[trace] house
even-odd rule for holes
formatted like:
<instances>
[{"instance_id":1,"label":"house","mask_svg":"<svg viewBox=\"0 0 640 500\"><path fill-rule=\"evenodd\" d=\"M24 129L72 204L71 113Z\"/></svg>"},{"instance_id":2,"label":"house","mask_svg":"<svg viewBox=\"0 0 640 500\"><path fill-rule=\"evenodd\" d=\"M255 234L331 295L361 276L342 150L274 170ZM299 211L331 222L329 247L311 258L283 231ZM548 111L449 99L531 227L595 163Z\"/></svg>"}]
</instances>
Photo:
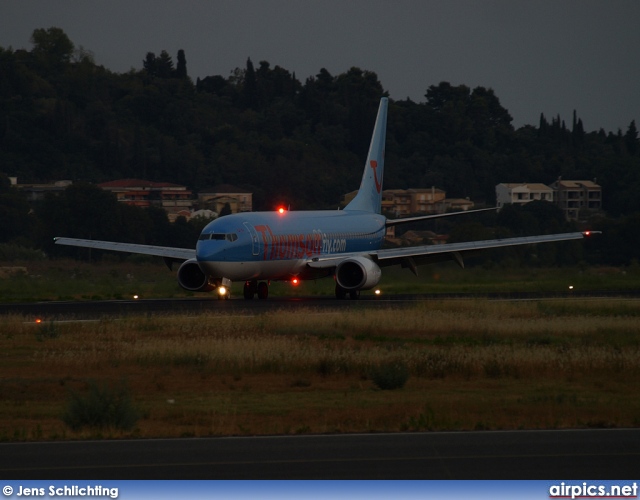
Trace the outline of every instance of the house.
<instances>
[{"instance_id":1,"label":"house","mask_svg":"<svg viewBox=\"0 0 640 500\"><path fill-rule=\"evenodd\" d=\"M184 186L165 182L156 182L138 179L121 179L98 184L101 189L114 193L119 202L134 206L145 208L152 206L157 206L163 208L167 213L170 221L174 221L178 216L186 211L190 212L193 206L192 192Z\"/></svg>"},{"instance_id":2,"label":"house","mask_svg":"<svg viewBox=\"0 0 640 500\"><path fill-rule=\"evenodd\" d=\"M464 209L465 210L473 206L473 202L465 199L463 204L458 200L450 200L446 199L446 192L434 187L429 188L391 189L383 190L382 194L381 209L383 213L392 214L396 217L403 217L417 213L444 213L448 210ZM342 197L341 204L344 207L355 197L358 191L357 190L346 194Z\"/></svg>"},{"instance_id":3,"label":"house","mask_svg":"<svg viewBox=\"0 0 640 500\"><path fill-rule=\"evenodd\" d=\"M564 213L567 220L578 220L580 213L602 211L602 192L601 187L593 181L581 180L563 180L560 178L551 185L555 192L556 203Z\"/></svg>"},{"instance_id":4,"label":"house","mask_svg":"<svg viewBox=\"0 0 640 500\"><path fill-rule=\"evenodd\" d=\"M554 190L548 186L540 183L501 183L496 186L496 196L498 209L502 208L505 204L510 204L523 205L531 201L536 200L554 202Z\"/></svg>"},{"instance_id":5,"label":"house","mask_svg":"<svg viewBox=\"0 0 640 500\"><path fill-rule=\"evenodd\" d=\"M30 202L42 200L45 198L46 193L61 194L68 186L72 185L72 180L62 180L47 184L43 183L35 184L18 184L18 180L17 177L9 177L11 186L25 193L26 199Z\"/></svg>"},{"instance_id":6,"label":"house","mask_svg":"<svg viewBox=\"0 0 640 500\"><path fill-rule=\"evenodd\" d=\"M253 193L247 190L228 184L222 184L203 190L198 193L198 203L201 208L211 210L219 214L227 203L228 203L232 213L247 212L252 211L252 197Z\"/></svg>"}]
</instances>

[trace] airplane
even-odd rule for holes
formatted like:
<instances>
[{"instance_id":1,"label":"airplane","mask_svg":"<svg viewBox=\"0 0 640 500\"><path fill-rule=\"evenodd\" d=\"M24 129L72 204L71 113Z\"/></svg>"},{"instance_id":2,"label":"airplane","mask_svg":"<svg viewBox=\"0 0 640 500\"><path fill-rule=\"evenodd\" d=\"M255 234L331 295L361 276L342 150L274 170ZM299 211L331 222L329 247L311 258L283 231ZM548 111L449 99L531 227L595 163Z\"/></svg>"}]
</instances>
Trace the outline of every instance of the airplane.
<instances>
[{"instance_id":1,"label":"airplane","mask_svg":"<svg viewBox=\"0 0 640 500\"><path fill-rule=\"evenodd\" d=\"M245 299L268 299L270 281L288 281L293 283L333 276L335 280L335 297L357 299L361 291L374 288L381 279L383 267L397 265L410 269L417 277L419 265L450 260L464 268L463 255L484 249L582 239L594 233L589 231L458 243L397 248L382 248L387 226L440 217L477 212L488 209L396 219L388 219L381 213L388 98L381 97L360 187L355 197L342 210L292 211L281 208L275 211L238 213L216 218L202 230L195 249L191 249L58 237L54 238L56 244L158 256L163 257L170 270L174 262L181 262L177 272L177 281L182 288L195 292L216 291L220 299L230 298L230 286L233 281L244 281L243 294Z\"/></svg>"}]
</instances>

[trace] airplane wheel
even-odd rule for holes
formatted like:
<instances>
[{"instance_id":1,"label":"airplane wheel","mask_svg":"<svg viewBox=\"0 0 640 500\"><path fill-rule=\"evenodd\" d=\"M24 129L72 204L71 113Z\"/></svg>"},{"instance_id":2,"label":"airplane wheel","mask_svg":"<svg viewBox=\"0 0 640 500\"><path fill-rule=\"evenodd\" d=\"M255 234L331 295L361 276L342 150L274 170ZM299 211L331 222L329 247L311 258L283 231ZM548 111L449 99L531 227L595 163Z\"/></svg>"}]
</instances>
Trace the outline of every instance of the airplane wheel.
<instances>
[{"instance_id":1,"label":"airplane wheel","mask_svg":"<svg viewBox=\"0 0 640 500\"><path fill-rule=\"evenodd\" d=\"M268 294L269 290L268 285L266 282L260 282L257 286L257 294L259 299L264 300L268 298Z\"/></svg>"},{"instance_id":2,"label":"airplane wheel","mask_svg":"<svg viewBox=\"0 0 640 500\"><path fill-rule=\"evenodd\" d=\"M347 293L345 289L336 284L335 291L335 295L338 300L342 300L346 298L346 293Z\"/></svg>"},{"instance_id":3,"label":"airplane wheel","mask_svg":"<svg viewBox=\"0 0 640 500\"><path fill-rule=\"evenodd\" d=\"M348 293L350 294L349 295L351 300L355 300L359 299L360 295L360 292L358 291L352 291Z\"/></svg>"},{"instance_id":4,"label":"airplane wheel","mask_svg":"<svg viewBox=\"0 0 640 500\"><path fill-rule=\"evenodd\" d=\"M247 300L252 300L257 290L257 283L254 281L247 281L244 285L243 290L244 298Z\"/></svg>"}]
</instances>

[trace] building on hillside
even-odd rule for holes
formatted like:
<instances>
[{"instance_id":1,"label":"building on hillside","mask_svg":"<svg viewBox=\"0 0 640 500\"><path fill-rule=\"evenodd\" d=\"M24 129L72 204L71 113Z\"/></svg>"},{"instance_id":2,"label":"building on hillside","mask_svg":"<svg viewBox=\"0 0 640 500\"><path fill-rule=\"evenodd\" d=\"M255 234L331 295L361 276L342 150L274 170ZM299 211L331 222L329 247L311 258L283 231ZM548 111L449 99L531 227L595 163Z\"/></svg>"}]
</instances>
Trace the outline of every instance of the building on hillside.
<instances>
[{"instance_id":1,"label":"building on hillside","mask_svg":"<svg viewBox=\"0 0 640 500\"><path fill-rule=\"evenodd\" d=\"M446 192L434 187L423 189L408 189L407 191L411 198L411 213L442 213L446 212Z\"/></svg>"},{"instance_id":2,"label":"building on hillside","mask_svg":"<svg viewBox=\"0 0 640 500\"><path fill-rule=\"evenodd\" d=\"M47 184L43 183L18 184L18 177L9 177L11 186L25 193L26 199L30 202L42 200L44 199L46 193L60 194L69 186L74 183L70 180L62 180Z\"/></svg>"},{"instance_id":3,"label":"building on hillside","mask_svg":"<svg viewBox=\"0 0 640 500\"><path fill-rule=\"evenodd\" d=\"M563 180L560 178L551 185L555 193L555 199L557 204L564 213L567 220L578 220L579 216L591 212L598 212L602 210L602 189L595 181L579 180Z\"/></svg>"},{"instance_id":4,"label":"building on hillside","mask_svg":"<svg viewBox=\"0 0 640 500\"><path fill-rule=\"evenodd\" d=\"M232 213L249 212L253 210L252 205L252 197L253 193L247 190L228 184L221 184L211 188L203 190L198 193L198 201L200 208L211 210L219 214L227 203L228 203Z\"/></svg>"},{"instance_id":5,"label":"building on hillside","mask_svg":"<svg viewBox=\"0 0 640 500\"><path fill-rule=\"evenodd\" d=\"M474 208L474 203L468 199L448 199L444 190L433 187L428 188L392 189L382 190L381 211L386 214L391 214L396 218L401 218L416 214L441 214L451 211L464 211ZM340 206L345 207L357 194L357 190L343 195ZM386 238L391 241L395 241L395 226L388 226L386 234Z\"/></svg>"},{"instance_id":6,"label":"building on hillside","mask_svg":"<svg viewBox=\"0 0 640 500\"><path fill-rule=\"evenodd\" d=\"M466 199L446 199L446 191L433 187L428 188L392 189L383 190L382 195L381 208L384 213L392 214L396 217L403 217L413 214L421 213L428 214L435 214L444 213L450 210L467 210L473 207L474 203ZM353 191L343 195L341 205L344 207L355 197L358 191Z\"/></svg>"},{"instance_id":7,"label":"building on hillside","mask_svg":"<svg viewBox=\"0 0 640 500\"><path fill-rule=\"evenodd\" d=\"M454 198L450 199L448 198L444 200L445 207L445 211L466 211L474 208L475 204L467 198Z\"/></svg>"},{"instance_id":8,"label":"building on hillside","mask_svg":"<svg viewBox=\"0 0 640 500\"><path fill-rule=\"evenodd\" d=\"M535 200L554 202L554 190L548 186L540 183L502 183L495 186L496 196L498 210L507 204L523 205Z\"/></svg>"},{"instance_id":9,"label":"building on hillside","mask_svg":"<svg viewBox=\"0 0 640 500\"><path fill-rule=\"evenodd\" d=\"M121 179L98 184L101 189L114 193L119 202L134 206L145 208L152 206L163 208L168 214L169 220L173 222L177 217L191 211L193 207L193 201L192 192L184 186L165 182L156 182L138 179Z\"/></svg>"}]
</instances>

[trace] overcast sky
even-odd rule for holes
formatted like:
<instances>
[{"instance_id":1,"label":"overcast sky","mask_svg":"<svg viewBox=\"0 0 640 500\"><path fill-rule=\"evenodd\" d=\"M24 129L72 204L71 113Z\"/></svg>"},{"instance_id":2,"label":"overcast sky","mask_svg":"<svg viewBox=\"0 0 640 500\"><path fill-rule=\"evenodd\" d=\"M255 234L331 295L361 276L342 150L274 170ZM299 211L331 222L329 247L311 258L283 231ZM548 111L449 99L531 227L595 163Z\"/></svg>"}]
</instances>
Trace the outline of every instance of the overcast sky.
<instances>
[{"instance_id":1,"label":"overcast sky","mask_svg":"<svg viewBox=\"0 0 640 500\"><path fill-rule=\"evenodd\" d=\"M147 52L167 51L176 62L178 49L185 49L188 74L194 79L211 75L228 76L235 67L244 67L249 56L256 66L262 59L295 73L301 82L325 68L334 76L354 66L375 72L393 100L408 98L422 103L427 88L444 80L456 85L491 87L514 118L514 126L537 125L541 112L549 119L559 114L570 127L574 108L587 130L626 131L631 121L640 119L640 0L181 0L0 0L0 47L31 50L30 37L35 28L61 27L75 44L93 52L96 62L117 73L140 68Z\"/></svg>"}]
</instances>

